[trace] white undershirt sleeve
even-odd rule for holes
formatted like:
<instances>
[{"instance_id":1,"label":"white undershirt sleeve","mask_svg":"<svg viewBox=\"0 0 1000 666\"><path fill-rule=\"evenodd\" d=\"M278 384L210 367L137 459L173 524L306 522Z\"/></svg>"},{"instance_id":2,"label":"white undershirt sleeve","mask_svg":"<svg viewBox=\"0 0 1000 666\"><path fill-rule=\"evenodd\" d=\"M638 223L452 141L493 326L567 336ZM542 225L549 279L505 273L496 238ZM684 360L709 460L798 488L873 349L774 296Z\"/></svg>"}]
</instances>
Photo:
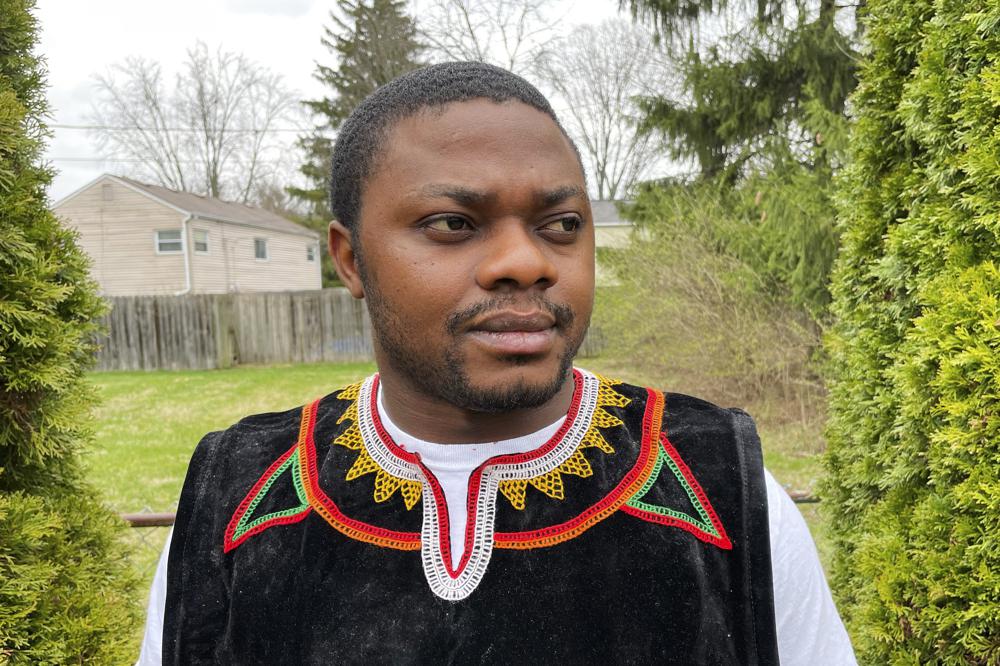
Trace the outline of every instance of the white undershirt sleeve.
<instances>
[{"instance_id":1,"label":"white undershirt sleeve","mask_svg":"<svg viewBox=\"0 0 1000 666\"><path fill-rule=\"evenodd\" d=\"M780 662L784 666L857 666L850 641L833 601L814 543L802 515L789 496L769 472L765 470L772 565L775 615Z\"/></svg>"},{"instance_id":2,"label":"white undershirt sleeve","mask_svg":"<svg viewBox=\"0 0 1000 666\"><path fill-rule=\"evenodd\" d=\"M147 609L147 616L144 634L139 656L136 666L159 666L162 662L162 634L165 605L167 574L167 563L173 528L169 532L160 557L151 587Z\"/></svg>"}]
</instances>

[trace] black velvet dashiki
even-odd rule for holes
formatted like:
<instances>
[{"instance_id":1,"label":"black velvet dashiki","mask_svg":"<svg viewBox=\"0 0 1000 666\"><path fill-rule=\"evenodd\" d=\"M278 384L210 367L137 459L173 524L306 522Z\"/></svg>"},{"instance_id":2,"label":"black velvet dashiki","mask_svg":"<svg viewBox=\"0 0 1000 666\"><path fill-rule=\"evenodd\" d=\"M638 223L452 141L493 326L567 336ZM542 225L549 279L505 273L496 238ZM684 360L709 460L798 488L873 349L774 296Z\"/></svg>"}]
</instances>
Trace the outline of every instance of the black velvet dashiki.
<instances>
[{"instance_id":1,"label":"black velvet dashiki","mask_svg":"<svg viewBox=\"0 0 1000 666\"><path fill-rule=\"evenodd\" d=\"M206 435L194 453L181 497L169 558L163 650L164 664L539 663L777 664L765 485L759 443L751 417L690 397L624 384L576 368L573 401L561 429L537 451L489 458L470 478L465 552L453 569L447 511L440 485L419 458L394 443L378 419L376 375L292 411L248 417L225 431Z\"/></svg>"}]
</instances>

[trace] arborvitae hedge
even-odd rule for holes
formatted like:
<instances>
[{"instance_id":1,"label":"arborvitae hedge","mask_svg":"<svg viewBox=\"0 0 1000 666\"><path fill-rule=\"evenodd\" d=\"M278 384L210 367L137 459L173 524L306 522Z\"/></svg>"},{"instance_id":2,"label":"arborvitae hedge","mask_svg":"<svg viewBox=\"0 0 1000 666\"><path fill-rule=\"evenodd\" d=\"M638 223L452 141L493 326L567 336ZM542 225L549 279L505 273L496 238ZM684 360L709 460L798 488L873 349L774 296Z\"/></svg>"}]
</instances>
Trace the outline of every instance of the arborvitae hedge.
<instances>
[{"instance_id":1,"label":"arborvitae hedge","mask_svg":"<svg viewBox=\"0 0 1000 666\"><path fill-rule=\"evenodd\" d=\"M104 310L73 236L49 213L46 189L52 173L40 165L45 133L44 68L33 51L37 33L32 0L0 0L0 664L123 664L136 657L130 650L136 619L134 581L121 545L116 519L98 504L94 490L82 483L76 454L88 440L92 392L82 376L91 359L95 318Z\"/></svg>"},{"instance_id":2,"label":"arborvitae hedge","mask_svg":"<svg viewBox=\"0 0 1000 666\"><path fill-rule=\"evenodd\" d=\"M828 481L823 502L833 514L832 529L837 544L834 585L862 664L1000 664L1000 5L994 0L869 0L868 40L870 45L854 101L858 118L854 139L854 160L842 189L842 248L833 283L836 326L828 341L832 359L832 419L829 426Z\"/></svg>"}]
</instances>

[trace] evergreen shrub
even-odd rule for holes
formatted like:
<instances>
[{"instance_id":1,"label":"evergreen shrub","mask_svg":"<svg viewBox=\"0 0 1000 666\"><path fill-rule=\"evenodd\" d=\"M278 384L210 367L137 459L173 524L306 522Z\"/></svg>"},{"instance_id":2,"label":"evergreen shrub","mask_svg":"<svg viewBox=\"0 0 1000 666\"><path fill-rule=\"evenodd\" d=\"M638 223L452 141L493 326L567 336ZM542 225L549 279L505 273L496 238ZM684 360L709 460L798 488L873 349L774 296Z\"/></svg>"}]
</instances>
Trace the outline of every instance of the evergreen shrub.
<instances>
[{"instance_id":1,"label":"evergreen shrub","mask_svg":"<svg viewBox=\"0 0 1000 666\"><path fill-rule=\"evenodd\" d=\"M854 158L843 181L840 226L842 245L833 280L835 326L829 336L831 408L824 499L836 548L833 584L861 664L1000 664L1000 5L991 0L870 0L867 30L869 45L854 102L858 119L853 138Z\"/></svg>"},{"instance_id":2,"label":"evergreen shrub","mask_svg":"<svg viewBox=\"0 0 1000 666\"><path fill-rule=\"evenodd\" d=\"M33 52L37 32L32 0L0 0L0 664L122 664L135 657L130 651L137 619L134 580L121 543L118 522L98 501L94 490L82 482L78 454L90 438L89 420L93 394L83 375L92 358L95 321L104 308L88 275L86 261L71 232L62 227L49 210L46 192L52 173L41 164L46 110L43 64Z\"/></svg>"}]
</instances>

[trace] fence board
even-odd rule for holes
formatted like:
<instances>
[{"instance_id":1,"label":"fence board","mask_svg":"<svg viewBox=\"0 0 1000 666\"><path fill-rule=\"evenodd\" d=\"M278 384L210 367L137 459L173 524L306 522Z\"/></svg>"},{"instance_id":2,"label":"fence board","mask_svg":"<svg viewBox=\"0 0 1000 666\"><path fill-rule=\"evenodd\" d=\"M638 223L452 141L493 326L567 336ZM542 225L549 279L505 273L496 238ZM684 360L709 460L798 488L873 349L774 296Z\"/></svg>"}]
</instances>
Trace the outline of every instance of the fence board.
<instances>
[{"instance_id":1,"label":"fence board","mask_svg":"<svg viewBox=\"0 0 1000 666\"><path fill-rule=\"evenodd\" d=\"M105 335L100 338L96 367L103 370L204 369L229 367L241 363L264 364L269 363L370 360L372 356L370 328L363 304L354 300L345 289L326 289L316 291L209 295L126 297L109 298L111 309L104 319Z\"/></svg>"},{"instance_id":2,"label":"fence board","mask_svg":"<svg viewBox=\"0 0 1000 666\"><path fill-rule=\"evenodd\" d=\"M100 370L205 369L230 367L234 365L326 361L330 362L371 360L373 356L371 324L364 303L353 298L344 287L310 291L205 295L116 297L108 299L112 307L104 320L106 334L100 338L96 366ZM581 357L599 353L603 343L599 331L592 330L581 350Z\"/></svg>"}]
</instances>

